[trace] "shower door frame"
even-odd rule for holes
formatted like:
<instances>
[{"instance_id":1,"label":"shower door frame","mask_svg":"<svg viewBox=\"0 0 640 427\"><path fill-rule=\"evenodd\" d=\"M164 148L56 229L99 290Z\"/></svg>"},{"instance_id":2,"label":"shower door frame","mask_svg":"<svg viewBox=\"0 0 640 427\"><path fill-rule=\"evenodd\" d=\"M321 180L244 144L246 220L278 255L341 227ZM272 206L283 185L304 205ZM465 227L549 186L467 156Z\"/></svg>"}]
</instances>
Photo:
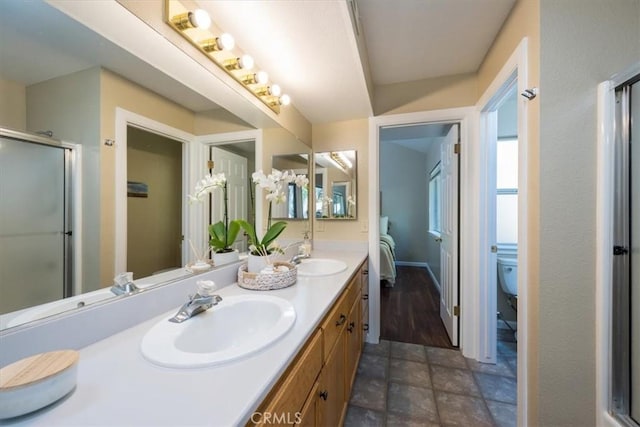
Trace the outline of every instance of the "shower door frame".
<instances>
[{"instance_id":1,"label":"shower door frame","mask_svg":"<svg viewBox=\"0 0 640 427\"><path fill-rule=\"evenodd\" d=\"M616 173L616 168L624 165L629 166L628 147L629 140L620 141L616 134L619 130L618 108L616 106L618 88L640 83L640 61L598 85L598 95L597 174L597 193L596 316L596 414L598 426L634 426L638 425L630 418L629 385L629 364L630 360L619 351L624 348L629 349L629 321L630 309L620 317L618 313L627 293L615 289L614 280L628 280L628 256L623 256L614 261L613 245L629 247L629 222L617 220L620 214L629 216L628 199L614 197L617 192L628 194L629 175L627 167L624 174ZM616 328L627 323L627 337L620 337L620 332ZM621 143L623 149L616 154L616 145ZM623 140L625 135L620 134Z\"/></svg>"},{"instance_id":2,"label":"shower door frame","mask_svg":"<svg viewBox=\"0 0 640 427\"><path fill-rule=\"evenodd\" d=\"M57 148L64 149L65 179L65 194L64 209L65 231L73 233L66 236L64 247L64 262L63 299L83 292L81 280L82 274L82 205L81 201L82 187L82 145L33 134L0 127L0 137L3 137L24 142L50 146Z\"/></svg>"}]
</instances>

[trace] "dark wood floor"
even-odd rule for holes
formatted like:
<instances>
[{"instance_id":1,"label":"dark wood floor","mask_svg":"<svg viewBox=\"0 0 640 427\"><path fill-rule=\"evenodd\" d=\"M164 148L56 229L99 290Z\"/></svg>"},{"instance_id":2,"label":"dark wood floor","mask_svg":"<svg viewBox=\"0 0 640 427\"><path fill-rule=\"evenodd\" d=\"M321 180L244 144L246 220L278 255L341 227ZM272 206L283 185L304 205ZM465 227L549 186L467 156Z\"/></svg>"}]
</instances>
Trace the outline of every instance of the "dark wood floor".
<instances>
[{"instance_id":1,"label":"dark wood floor","mask_svg":"<svg viewBox=\"0 0 640 427\"><path fill-rule=\"evenodd\" d=\"M398 341L438 347L453 348L439 314L439 305L440 295L426 268L416 267L398 266L395 287L381 287L381 338L387 340Z\"/></svg>"}]
</instances>

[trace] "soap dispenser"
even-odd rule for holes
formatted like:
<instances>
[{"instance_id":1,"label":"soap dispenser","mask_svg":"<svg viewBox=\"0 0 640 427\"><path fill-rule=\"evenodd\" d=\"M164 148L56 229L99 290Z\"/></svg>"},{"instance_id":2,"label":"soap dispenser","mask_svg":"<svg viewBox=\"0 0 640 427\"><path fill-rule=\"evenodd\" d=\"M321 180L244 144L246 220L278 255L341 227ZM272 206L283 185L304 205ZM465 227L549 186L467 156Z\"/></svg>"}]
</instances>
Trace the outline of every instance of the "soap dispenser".
<instances>
[{"instance_id":1,"label":"soap dispenser","mask_svg":"<svg viewBox=\"0 0 640 427\"><path fill-rule=\"evenodd\" d=\"M312 247L311 242L309 238L309 232L305 230L304 235L304 240L301 246L300 247L300 253L304 256L310 256L311 254Z\"/></svg>"}]
</instances>

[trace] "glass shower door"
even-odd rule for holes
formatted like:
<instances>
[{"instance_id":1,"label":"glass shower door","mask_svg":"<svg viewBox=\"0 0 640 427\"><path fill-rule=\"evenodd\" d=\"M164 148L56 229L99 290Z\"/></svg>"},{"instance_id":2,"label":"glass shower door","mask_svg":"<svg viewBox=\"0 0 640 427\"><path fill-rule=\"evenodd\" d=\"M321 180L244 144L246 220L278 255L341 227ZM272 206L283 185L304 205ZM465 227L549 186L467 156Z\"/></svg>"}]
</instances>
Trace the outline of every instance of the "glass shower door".
<instances>
[{"instance_id":1,"label":"glass shower door","mask_svg":"<svg viewBox=\"0 0 640 427\"><path fill-rule=\"evenodd\" d=\"M66 193L65 162L66 152L64 148L2 137L0 141L0 314L6 313L63 298L65 294L65 258L66 220L65 213Z\"/></svg>"}]
</instances>

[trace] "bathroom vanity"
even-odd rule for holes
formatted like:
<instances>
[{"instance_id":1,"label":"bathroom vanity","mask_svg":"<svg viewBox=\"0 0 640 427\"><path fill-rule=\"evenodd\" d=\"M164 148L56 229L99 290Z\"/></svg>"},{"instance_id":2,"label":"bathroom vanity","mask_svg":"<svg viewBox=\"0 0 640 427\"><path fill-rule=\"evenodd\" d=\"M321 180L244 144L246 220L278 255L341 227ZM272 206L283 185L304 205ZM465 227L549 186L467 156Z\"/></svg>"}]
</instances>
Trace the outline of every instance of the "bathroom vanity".
<instances>
[{"instance_id":1,"label":"bathroom vanity","mask_svg":"<svg viewBox=\"0 0 640 427\"><path fill-rule=\"evenodd\" d=\"M361 351L368 307L367 256L366 249L350 251L314 251L311 257L340 259L348 265L345 271L329 276L299 276L295 286L265 293L288 300L296 310L296 321L286 334L259 352L221 365L199 368L166 368L154 364L144 358L140 349L142 339L151 328L177 310L189 293L195 292L195 280L213 280L222 285L221 278L229 279L239 263L205 273L118 301L110 303L109 311L114 321L130 312L134 303L140 311L157 309L153 304L172 304L161 313L89 345L76 347L80 352L77 387L70 395L49 407L19 418L2 421L7 425L133 425L180 425L225 426L255 424L268 421L265 414L278 414L285 421L304 421L304 425L338 425L343 418ZM229 281L217 292L222 298L257 293L239 287ZM63 319L49 321L40 326L57 335L69 335ZM20 345L38 337L37 325L30 330L12 333L30 333L30 337L3 339L3 344ZM104 319L99 307L90 307L83 313L85 322L92 318ZM85 323L75 320L75 328L80 331Z\"/></svg>"}]
</instances>

